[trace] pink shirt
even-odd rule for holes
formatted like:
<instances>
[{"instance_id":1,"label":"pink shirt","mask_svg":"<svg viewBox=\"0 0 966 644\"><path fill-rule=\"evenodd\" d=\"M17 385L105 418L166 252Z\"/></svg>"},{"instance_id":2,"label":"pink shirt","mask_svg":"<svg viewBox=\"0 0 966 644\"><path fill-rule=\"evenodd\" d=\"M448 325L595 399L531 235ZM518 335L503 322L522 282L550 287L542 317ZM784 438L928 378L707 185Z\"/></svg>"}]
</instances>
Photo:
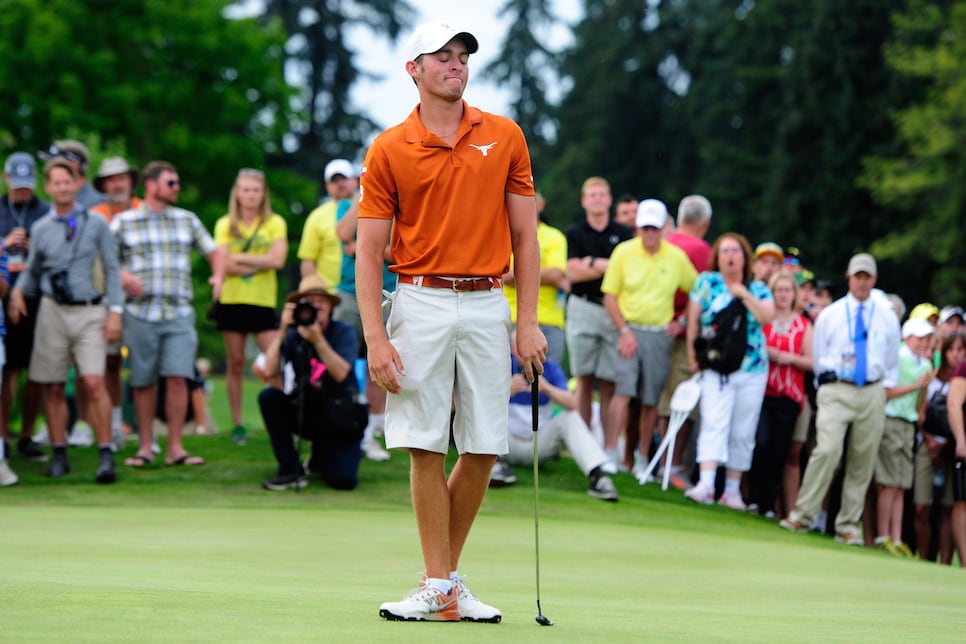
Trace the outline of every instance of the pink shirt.
<instances>
[{"instance_id":1,"label":"pink shirt","mask_svg":"<svg viewBox=\"0 0 966 644\"><path fill-rule=\"evenodd\" d=\"M804 382L804 372L793 365L779 365L770 361L766 391L766 396L773 397L787 397L801 404L805 399ZM804 335L809 323L803 315L797 314L791 320L789 327L785 333L779 335L773 322L763 328L767 346L802 356Z\"/></svg>"},{"instance_id":2,"label":"pink shirt","mask_svg":"<svg viewBox=\"0 0 966 644\"><path fill-rule=\"evenodd\" d=\"M703 239L675 231L668 236L667 241L683 250L688 257L698 273L707 271L709 267L712 253L711 246ZM688 301L688 293L679 291L675 294L674 307L674 317L677 318L686 312Z\"/></svg>"}]
</instances>

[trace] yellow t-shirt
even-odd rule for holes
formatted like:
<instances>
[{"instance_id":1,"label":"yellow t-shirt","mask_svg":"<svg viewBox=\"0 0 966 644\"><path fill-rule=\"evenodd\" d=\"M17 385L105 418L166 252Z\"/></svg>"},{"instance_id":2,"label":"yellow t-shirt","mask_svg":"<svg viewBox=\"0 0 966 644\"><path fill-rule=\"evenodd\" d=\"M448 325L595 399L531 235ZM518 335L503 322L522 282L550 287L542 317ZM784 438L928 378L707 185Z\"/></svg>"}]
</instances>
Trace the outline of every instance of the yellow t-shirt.
<instances>
[{"instance_id":1,"label":"yellow t-shirt","mask_svg":"<svg viewBox=\"0 0 966 644\"><path fill-rule=\"evenodd\" d=\"M558 268L565 272L567 260L567 240L563 232L540 221L537 228L537 237L540 250L540 268ZM538 324L563 328L565 323L564 310L558 300L558 287L551 285L541 285L538 292L537 313ZM503 290L510 307L512 321L516 323L516 290L514 286L506 285Z\"/></svg>"},{"instance_id":2,"label":"yellow t-shirt","mask_svg":"<svg viewBox=\"0 0 966 644\"><path fill-rule=\"evenodd\" d=\"M334 289L340 282L341 277L342 251L342 243L336 232L336 216L338 200L330 199L313 210L308 216L304 225L300 244L297 255L300 260L313 260L316 265L316 273L325 280L330 290Z\"/></svg>"},{"instance_id":3,"label":"yellow t-shirt","mask_svg":"<svg viewBox=\"0 0 966 644\"><path fill-rule=\"evenodd\" d=\"M227 245L229 253L241 253L249 239L255 234L246 252L250 254L267 254L273 242L278 239L287 239L287 224L283 217L273 213L266 222L255 232L257 222L250 227L239 221L239 237L231 237L229 218L227 214L217 220L214 230L214 239L217 245ZM249 276L227 275L223 285L220 302L224 304L246 304L273 308L277 307L277 276L275 270L266 269Z\"/></svg>"},{"instance_id":4,"label":"yellow t-shirt","mask_svg":"<svg viewBox=\"0 0 966 644\"><path fill-rule=\"evenodd\" d=\"M654 326L668 324L674 317L674 295L678 289L689 293L697 277L697 273L684 251L662 239L658 251L652 256L645 251L640 238L636 237L619 244L614 248L601 287L602 293L616 295L619 311L628 323Z\"/></svg>"}]
</instances>

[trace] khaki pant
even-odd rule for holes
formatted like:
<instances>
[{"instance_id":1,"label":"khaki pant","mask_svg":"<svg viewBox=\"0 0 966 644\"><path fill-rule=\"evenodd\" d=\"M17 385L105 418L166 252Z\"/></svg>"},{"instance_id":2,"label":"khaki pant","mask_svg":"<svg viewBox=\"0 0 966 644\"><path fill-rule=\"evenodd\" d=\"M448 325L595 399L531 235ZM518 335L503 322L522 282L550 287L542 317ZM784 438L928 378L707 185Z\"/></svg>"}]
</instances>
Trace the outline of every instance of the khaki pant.
<instances>
[{"instance_id":1,"label":"khaki pant","mask_svg":"<svg viewBox=\"0 0 966 644\"><path fill-rule=\"evenodd\" d=\"M885 390L879 383L861 387L841 382L822 385L817 395L816 444L809 459L795 509L789 517L806 525L811 524L822 503L842 455L846 431L851 427L840 509L836 519L836 532L840 534L848 531L861 533L862 517L866 492L875 468L879 446L884 428Z\"/></svg>"}]
</instances>

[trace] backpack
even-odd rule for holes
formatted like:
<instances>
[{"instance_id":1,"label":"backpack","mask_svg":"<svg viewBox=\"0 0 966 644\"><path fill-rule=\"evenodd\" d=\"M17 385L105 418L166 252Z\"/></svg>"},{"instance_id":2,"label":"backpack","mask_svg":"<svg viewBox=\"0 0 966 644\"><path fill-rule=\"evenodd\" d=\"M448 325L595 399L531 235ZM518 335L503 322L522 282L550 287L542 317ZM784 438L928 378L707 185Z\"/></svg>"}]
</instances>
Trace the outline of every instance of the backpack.
<instances>
[{"instance_id":1,"label":"backpack","mask_svg":"<svg viewBox=\"0 0 966 644\"><path fill-rule=\"evenodd\" d=\"M714 315L710 325L702 328L700 334L694 341L694 348L698 364L701 369L711 369L722 375L731 374L740 368L747 350L747 309L741 300L734 298L729 304Z\"/></svg>"}]
</instances>

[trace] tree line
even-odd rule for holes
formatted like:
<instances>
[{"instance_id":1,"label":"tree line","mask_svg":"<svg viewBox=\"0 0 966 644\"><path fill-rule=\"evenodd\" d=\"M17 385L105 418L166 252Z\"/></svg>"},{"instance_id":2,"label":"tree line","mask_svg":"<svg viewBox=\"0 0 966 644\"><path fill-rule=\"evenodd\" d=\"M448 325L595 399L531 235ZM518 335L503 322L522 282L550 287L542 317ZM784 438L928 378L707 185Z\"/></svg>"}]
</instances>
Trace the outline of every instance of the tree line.
<instances>
[{"instance_id":1,"label":"tree line","mask_svg":"<svg viewBox=\"0 0 966 644\"><path fill-rule=\"evenodd\" d=\"M804 262L822 277L838 278L852 252L869 249L881 259L882 285L911 301L964 302L966 290L957 273L965 252L958 242L965 214L966 0L650 0L585 0L570 46L553 51L540 36L557 23L551 0L506 0L498 10L510 27L489 69L474 69L477 80L510 88L511 112L530 140L536 180L547 201L550 221L562 228L581 216L578 187L588 175L608 177L614 192L661 198L673 208L681 197L696 192L709 196L715 211L711 235L728 230L801 248ZM364 75L353 62L349 29L363 24L390 43L409 32L417 15L411 3L390 1L264 0L251 10L224 0L5 0L0 12L0 152L44 149L54 138L78 137L92 148L92 171L105 155L120 154L139 164L156 157L175 161L185 182L181 200L211 226L224 211L232 179L240 166L266 168L275 210L287 218L293 242L321 191L321 165L332 157L359 158L380 126L350 103L350 90ZM201 338L204 352L219 355L222 348L212 329ZM198 309L205 310L208 296L199 265Z\"/></svg>"}]
</instances>

